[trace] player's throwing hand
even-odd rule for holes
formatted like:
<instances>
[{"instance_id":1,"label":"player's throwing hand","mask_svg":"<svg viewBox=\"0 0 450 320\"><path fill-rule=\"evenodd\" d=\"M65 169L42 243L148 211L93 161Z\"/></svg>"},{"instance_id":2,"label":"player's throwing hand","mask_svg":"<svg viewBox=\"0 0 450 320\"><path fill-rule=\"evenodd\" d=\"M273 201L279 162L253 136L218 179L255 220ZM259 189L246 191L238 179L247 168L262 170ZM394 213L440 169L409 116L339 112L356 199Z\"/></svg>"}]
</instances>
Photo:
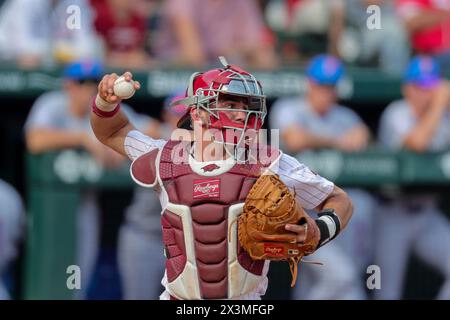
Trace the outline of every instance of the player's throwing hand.
<instances>
[{"instance_id":1,"label":"player's throwing hand","mask_svg":"<svg viewBox=\"0 0 450 320\"><path fill-rule=\"evenodd\" d=\"M98 96L106 102L106 103L115 105L125 98L117 96L114 92L114 82L120 77L116 73L112 73L104 76L100 82L98 86ZM140 90L140 83L137 81L133 81L133 76L131 72L125 72L122 76L126 79L124 80L131 83L134 90Z\"/></svg>"}]
</instances>

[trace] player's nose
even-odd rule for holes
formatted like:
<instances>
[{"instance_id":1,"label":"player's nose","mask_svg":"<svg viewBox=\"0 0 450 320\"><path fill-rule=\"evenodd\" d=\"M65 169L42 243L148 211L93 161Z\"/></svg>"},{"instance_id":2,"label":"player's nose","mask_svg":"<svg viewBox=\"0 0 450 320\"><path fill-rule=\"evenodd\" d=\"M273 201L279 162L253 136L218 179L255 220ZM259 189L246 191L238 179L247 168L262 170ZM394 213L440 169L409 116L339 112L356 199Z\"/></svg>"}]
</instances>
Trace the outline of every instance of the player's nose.
<instances>
[{"instance_id":1,"label":"player's nose","mask_svg":"<svg viewBox=\"0 0 450 320\"><path fill-rule=\"evenodd\" d=\"M240 122L244 123L245 121L246 116L246 112L242 111L234 111L233 114L233 121L236 122Z\"/></svg>"}]
</instances>

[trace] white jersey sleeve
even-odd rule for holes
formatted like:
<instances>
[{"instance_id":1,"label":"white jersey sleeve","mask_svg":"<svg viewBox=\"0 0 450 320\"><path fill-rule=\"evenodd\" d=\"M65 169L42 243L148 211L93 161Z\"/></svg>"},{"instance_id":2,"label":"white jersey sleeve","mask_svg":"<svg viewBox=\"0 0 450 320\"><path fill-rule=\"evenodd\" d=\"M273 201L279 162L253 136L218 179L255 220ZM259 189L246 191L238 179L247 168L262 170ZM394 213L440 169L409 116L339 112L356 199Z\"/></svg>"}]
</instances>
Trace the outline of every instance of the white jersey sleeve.
<instances>
[{"instance_id":1,"label":"white jersey sleeve","mask_svg":"<svg viewBox=\"0 0 450 320\"><path fill-rule=\"evenodd\" d=\"M164 146L167 141L162 139L154 139L136 130L130 131L125 139L124 146L125 151L130 160L134 160L143 154L147 153L155 149L160 149Z\"/></svg>"},{"instance_id":2,"label":"white jersey sleeve","mask_svg":"<svg viewBox=\"0 0 450 320\"><path fill-rule=\"evenodd\" d=\"M283 153L279 160L278 169L277 167L276 172L280 177L280 178L295 195L300 205L305 209L313 209L319 205L330 195L334 188L334 183L313 172L306 166L293 157Z\"/></svg>"}]
</instances>

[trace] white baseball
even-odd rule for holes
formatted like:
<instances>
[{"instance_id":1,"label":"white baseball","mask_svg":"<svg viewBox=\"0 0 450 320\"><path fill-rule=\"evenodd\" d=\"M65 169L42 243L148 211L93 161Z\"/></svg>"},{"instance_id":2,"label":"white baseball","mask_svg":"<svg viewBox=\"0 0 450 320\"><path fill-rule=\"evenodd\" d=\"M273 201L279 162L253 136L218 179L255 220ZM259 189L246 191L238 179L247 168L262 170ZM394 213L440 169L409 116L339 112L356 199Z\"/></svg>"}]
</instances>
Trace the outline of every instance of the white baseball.
<instances>
[{"instance_id":1,"label":"white baseball","mask_svg":"<svg viewBox=\"0 0 450 320\"><path fill-rule=\"evenodd\" d=\"M115 80L113 89L115 95L123 99L127 99L133 96L135 92L134 83L132 79L130 82L126 81L124 76L120 76L119 78Z\"/></svg>"}]
</instances>

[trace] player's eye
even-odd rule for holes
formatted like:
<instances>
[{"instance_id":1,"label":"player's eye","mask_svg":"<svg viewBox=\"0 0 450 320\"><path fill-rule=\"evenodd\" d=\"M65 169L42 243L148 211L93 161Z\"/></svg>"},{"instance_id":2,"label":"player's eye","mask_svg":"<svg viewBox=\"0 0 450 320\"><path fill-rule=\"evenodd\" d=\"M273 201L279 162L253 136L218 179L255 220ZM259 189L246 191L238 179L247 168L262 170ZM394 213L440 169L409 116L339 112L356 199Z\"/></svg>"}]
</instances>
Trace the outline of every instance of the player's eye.
<instances>
[{"instance_id":1,"label":"player's eye","mask_svg":"<svg viewBox=\"0 0 450 320\"><path fill-rule=\"evenodd\" d=\"M225 103L221 105L220 104L220 108L229 109L235 109L235 105L232 103Z\"/></svg>"},{"instance_id":2,"label":"player's eye","mask_svg":"<svg viewBox=\"0 0 450 320\"><path fill-rule=\"evenodd\" d=\"M244 110L248 109L247 105L243 104L235 103L234 104L230 104L229 108L234 109L240 110Z\"/></svg>"}]
</instances>

